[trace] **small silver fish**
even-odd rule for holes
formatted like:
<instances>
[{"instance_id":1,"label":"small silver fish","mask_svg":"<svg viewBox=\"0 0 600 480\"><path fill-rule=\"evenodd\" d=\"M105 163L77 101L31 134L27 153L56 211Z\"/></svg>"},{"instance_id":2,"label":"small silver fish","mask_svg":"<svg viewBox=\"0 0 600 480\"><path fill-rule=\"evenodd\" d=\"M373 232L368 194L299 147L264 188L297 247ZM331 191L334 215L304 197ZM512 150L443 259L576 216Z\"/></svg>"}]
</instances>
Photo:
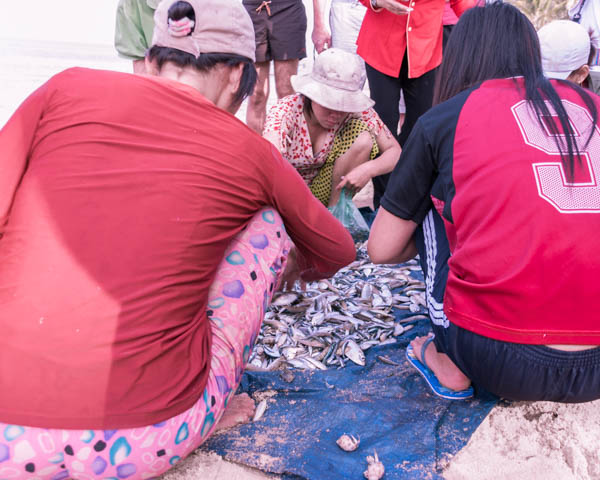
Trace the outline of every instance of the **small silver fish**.
<instances>
[{"instance_id":1,"label":"small silver fish","mask_svg":"<svg viewBox=\"0 0 600 480\"><path fill-rule=\"evenodd\" d=\"M277 296L271 303L272 306L285 306L290 305L299 299L300 295L298 293L291 292L287 293L284 293Z\"/></svg>"},{"instance_id":2,"label":"small silver fish","mask_svg":"<svg viewBox=\"0 0 600 480\"><path fill-rule=\"evenodd\" d=\"M267 406L267 401L268 400L264 399L260 401L255 410L254 416L252 421L255 422L259 420L264 414L266 410Z\"/></svg>"},{"instance_id":3,"label":"small silver fish","mask_svg":"<svg viewBox=\"0 0 600 480\"><path fill-rule=\"evenodd\" d=\"M349 359L358 365L365 366L365 356L362 350L359 345L355 342L350 339L345 341L345 347L343 350L343 354Z\"/></svg>"}]
</instances>

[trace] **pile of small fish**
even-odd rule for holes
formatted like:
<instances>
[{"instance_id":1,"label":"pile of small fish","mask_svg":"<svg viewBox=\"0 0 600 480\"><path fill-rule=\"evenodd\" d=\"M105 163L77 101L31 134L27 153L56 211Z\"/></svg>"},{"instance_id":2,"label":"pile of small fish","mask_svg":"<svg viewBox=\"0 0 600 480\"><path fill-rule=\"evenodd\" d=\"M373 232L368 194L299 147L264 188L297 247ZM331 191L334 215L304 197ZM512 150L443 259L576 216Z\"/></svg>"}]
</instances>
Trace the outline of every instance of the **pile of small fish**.
<instances>
[{"instance_id":1,"label":"pile of small fish","mask_svg":"<svg viewBox=\"0 0 600 480\"><path fill-rule=\"evenodd\" d=\"M266 315L254 349L249 360L248 369L256 371L292 368L325 370L330 367L342 368L349 361L359 365L365 365L364 351L374 346L396 343L396 337L411 329L415 321L427 317L421 313L426 305L424 283L410 275L412 271L421 271L415 259L402 265L376 265L369 262L365 247L361 245L357 260L340 271L330 279L309 283L303 291L298 289L276 294ZM408 316L397 321L392 312L393 308L407 310Z\"/></svg>"}]
</instances>

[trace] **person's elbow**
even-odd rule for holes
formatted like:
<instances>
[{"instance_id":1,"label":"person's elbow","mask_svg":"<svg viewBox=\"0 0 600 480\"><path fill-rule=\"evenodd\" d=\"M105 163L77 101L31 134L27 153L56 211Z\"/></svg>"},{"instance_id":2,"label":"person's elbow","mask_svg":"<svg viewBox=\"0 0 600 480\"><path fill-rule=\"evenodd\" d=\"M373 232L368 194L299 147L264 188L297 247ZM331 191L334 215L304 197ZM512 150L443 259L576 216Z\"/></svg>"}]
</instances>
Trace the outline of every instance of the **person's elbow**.
<instances>
[{"instance_id":1,"label":"person's elbow","mask_svg":"<svg viewBox=\"0 0 600 480\"><path fill-rule=\"evenodd\" d=\"M389 254L387 254L376 246L371 244L374 242L369 241L367 245L367 252L369 256L371 262L375 264L380 264L395 263Z\"/></svg>"},{"instance_id":2,"label":"person's elbow","mask_svg":"<svg viewBox=\"0 0 600 480\"><path fill-rule=\"evenodd\" d=\"M386 147L381 148L381 155L379 159L383 169L382 174L384 174L392 172L396 166L400 158L402 151L401 147L395 139L390 139L385 146Z\"/></svg>"},{"instance_id":3,"label":"person's elbow","mask_svg":"<svg viewBox=\"0 0 600 480\"><path fill-rule=\"evenodd\" d=\"M336 257L335 261L336 267L336 271L348 265L353 262L356 258L356 247L351 235L348 231L344 229L343 235L338 239L339 246L336 250Z\"/></svg>"},{"instance_id":4,"label":"person's elbow","mask_svg":"<svg viewBox=\"0 0 600 480\"><path fill-rule=\"evenodd\" d=\"M416 248L414 238L414 234L417 224L411 220L404 219L388 211L382 206L381 206L371 228L367 248L368 253L373 263L381 264L392 263L401 263L411 258L416 255Z\"/></svg>"},{"instance_id":5,"label":"person's elbow","mask_svg":"<svg viewBox=\"0 0 600 480\"><path fill-rule=\"evenodd\" d=\"M376 225L371 231L367 245L367 252L372 263L379 264L395 264L405 262L416 256L417 252L413 235L392 235L388 232L383 230Z\"/></svg>"},{"instance_id":6,"label":"person's elbow","mask_svg":"<svg viewBox=\"0 0 600 480\"><path fill-rule=\"evenodd\" d=\"M342 249L342 265L339 267L341 268L353 262L356 258L356 247L354 242L349 232L343 242Z\"/></svg>"},{"instance_id":7,"label":"person's elbow","mask_svg":"<svg viewBox=\"0 0 600 480\"><path fill-rule=\"evenodd\" d=\"M389 171L388 173L392 172L396 166L400 158L402 151L400 145L396 143L393 147L390 148L390 155L391 159Z\"/></svg>"},{"instance_id":8,"label":"person's elbow","mask_svg":"<svg viewBox=\"0 0 600 480\"><path fill-rule=\"evenodd\" d=\"M302 277L306 281L312 281L324 278L331 278L341 269L353 262L356 258L356 248L353 239L349 233L345 229L343 235L337 239L335 248L329 252L325 259L324 259L312 268L304 271Z\"/></svg>"},{"instance_id":9,"label":"person's elbow","mask_svg":"<svg viewBox=\"0 0 600 480\"><path fill-rule=\"evenodd\" d=\"M397 252L392 253L378 248L369 241L367 248L368 255L372 263L377 264L396 264L405 262L413 258L416 254L416 249L413 249L409 244Z\"/></svg>"}]
</instances>

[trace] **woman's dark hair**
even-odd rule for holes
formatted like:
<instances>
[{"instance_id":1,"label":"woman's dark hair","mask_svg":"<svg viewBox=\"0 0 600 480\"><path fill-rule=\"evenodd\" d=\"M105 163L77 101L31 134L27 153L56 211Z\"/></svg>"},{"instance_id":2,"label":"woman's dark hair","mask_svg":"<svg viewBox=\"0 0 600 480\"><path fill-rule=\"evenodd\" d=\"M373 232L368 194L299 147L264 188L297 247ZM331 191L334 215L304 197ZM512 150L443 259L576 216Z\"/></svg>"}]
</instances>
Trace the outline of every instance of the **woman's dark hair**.
<instances>
[{"instance_id":1,"label":"woman's dark hair","mask_svg":"<svg viewBox=\"0 0 600 480\"><path fill-rule=\"evenodd\" d=\"M202 72L207 72L219 64L223 64L229 67L234 67L243 63L243 68L241 77L239 87L234 97L234 103L240 103L252 94L257 81L257 73L253 61L249 58L240 55L227 53L201 53L197 58L191 54L180 50L168 47L152 46L147 53L149 60L156 62L159 70L161 70L164 64L168 62L181 67L192 66ZM196 17L193 7L187 1L179 1L170 6L168 13L168 18L176 21L181 19L187 17L195 21Z\"/></svg>"},{"instance_id":2,"label":"woman's dark hair","mask_svg":"<svg viewBox=\"0 0 600 480\"><path fill-rule=\"evenodd\" d=\"M459 22L454 28L444 52L444 57L437 79L434 97L434 104L440 103L469 88L491 79L517 77L523 77L525 89L525 98L534 111L541 126L547 128L554 138L561 155L562 162L569 180L573 179L575 158L579 158L579 146L575 139L575 134L566 111L556 90L545 76L542 69L540 47L537 34L531 22L514 6L498 1L485 6L472 8L463 14ZM565 80L556 80L561 84L569 87L578 93L592 115L594 128L597 123L597 109L590 95L583 88ZM558 117L560 128L554 121L546 122L542 119L553 116L546 102L548 102ZM594 129L591 129L587 142L591 140ZM515 85L520 85L515 78ZM567 135L560 135L561 130Z\"/></svg>"},{"instance_id":3,"label":"woman's dark hair","mask_svg":"<svg viewBox=\"0 0 600 480\"><path fill-rule=\"evenodd\" d=\"M302 94L303 98L304 98L303 107L304 112L310 117L314 116L313 115L312 100L308 97Z\"/></svg>"},{"instance_id":4,"label":"woman's dark hair","mask_svg":"<svg viewBox=\"0 0 600 480\"><path fill-rule=\"evenodd\" d=\"M171 5L168 11L168 18L175 21L180 20L187 17L194 22L194 26L188 35L192 34L194 30L196 19L195 11L192 6L188 2L184 1L177 1Z\"/></svg>"}]
</instances>

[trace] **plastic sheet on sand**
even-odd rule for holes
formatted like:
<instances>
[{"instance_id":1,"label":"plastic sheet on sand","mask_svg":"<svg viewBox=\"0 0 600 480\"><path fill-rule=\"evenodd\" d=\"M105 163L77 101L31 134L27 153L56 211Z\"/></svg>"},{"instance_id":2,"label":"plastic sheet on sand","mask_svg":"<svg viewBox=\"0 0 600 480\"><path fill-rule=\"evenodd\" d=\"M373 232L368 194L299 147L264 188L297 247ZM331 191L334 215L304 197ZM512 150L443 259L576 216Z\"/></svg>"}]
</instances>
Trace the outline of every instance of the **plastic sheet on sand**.
<instances>
[{"instance_id":1,"label":"plastic sheet on sand","mask_svg":"<svg viewBox=\"0 0 600 480\"><path fill-rule=\"evenodd\" d=\"M285 479L361 479L367 466L366 457L376 451L386 470L384 479L441 479L441 473L448 460L461 449L497 401L496 397L478 390L474 399L467 401L450 401L434 396L422 378L405 360L405 349L410 339L428 332L430 324L422 319L411 332L398 337L398 344L368 349L366 367L354 365L345 368L305 372L292 369L295 378L289 383L281 379L281 372L245 373L240 389L255 397L268 398L268 407L261 420L240 426L212 437L202 448L215 451L229 460L280 475ZM341 451L335 440L344 433L360 437L360 447L352 452ZM397 362L398 366L382 363L380 355Z\"/></svg>"}]
</instances>

